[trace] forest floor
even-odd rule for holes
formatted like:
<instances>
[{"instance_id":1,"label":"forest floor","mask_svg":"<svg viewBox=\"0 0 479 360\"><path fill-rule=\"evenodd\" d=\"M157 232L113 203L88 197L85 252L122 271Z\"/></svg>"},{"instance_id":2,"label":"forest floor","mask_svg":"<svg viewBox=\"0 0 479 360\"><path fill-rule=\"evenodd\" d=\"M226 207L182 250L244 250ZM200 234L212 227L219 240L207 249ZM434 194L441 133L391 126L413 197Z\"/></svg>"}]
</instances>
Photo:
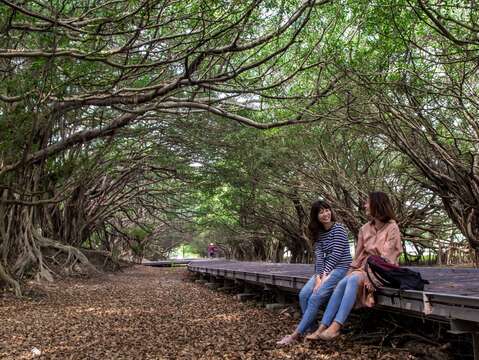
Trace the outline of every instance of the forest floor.
<instances>
[{"instance_id":1,"label":"forest floor","mask_svg":"<svg viewBox=\"0 0 479 360\"><path fill-rule=\"evenodd\" d=\"M232 295L210 290L202 285L185 280L187 271L183 268L155 268L135 266L118 273L110 273L91 278L64 279L47 285L30 284L31 295L19 300L8 293L0 294L0 359L31 359L35 357L43 359L399 359L425 359L438 357L419 356L410 350L374 345L365 345L351 340L347 334L330 343L317 343L301 342L286 348L278 348L274 343L293 328L297 321L285 314L269 311L252 302L240 303Z\"/></svg>"}]
</instances>

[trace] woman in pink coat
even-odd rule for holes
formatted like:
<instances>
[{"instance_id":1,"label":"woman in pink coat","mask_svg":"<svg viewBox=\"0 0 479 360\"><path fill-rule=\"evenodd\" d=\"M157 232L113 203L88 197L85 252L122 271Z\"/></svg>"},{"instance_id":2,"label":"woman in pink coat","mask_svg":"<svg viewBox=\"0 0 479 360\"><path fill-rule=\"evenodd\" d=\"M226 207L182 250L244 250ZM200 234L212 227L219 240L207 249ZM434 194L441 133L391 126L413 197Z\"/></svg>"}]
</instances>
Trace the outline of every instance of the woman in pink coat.
<instances>
[{"instance_id":1,"label":"woman in pink coat","mask_svg":"<svg viewBox=\"0 0 479 360\"><path fill-rule=\"evenodd\" d=\"M364 206L367 214L372 219L359 230L358 241L354 258L347 276L338 283L328 303L319 327L316 332L306 337L307 339L314 340L318 339L329 340L339 335L341 329L355 304L357 308L365 306L370 307L374 305L374 288L365 271L365 265L369 255L378 255L397 265L399 255L402 251L402 247L399 228L395 220L395 214L389 197L384 192L371 192Z\"/></svg>"}]
</instances>

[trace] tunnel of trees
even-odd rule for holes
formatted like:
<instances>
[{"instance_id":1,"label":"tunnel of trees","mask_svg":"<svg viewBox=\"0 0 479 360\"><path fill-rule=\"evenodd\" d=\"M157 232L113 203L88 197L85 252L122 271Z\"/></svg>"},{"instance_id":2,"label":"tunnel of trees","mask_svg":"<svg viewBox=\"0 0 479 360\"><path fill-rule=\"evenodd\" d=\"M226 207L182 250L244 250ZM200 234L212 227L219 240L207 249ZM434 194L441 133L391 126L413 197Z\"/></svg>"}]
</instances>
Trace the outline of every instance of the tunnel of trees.
<instances>
[{"instance_id":1,"label":"tunnel of trees","mask_svg":"<svg viewBox=\"0 0 479 360\"><path fill-rule=\"evenodd\" d=\"M198 249L213 240L228 258L283 261L287 249L290 262L310 261L310 247L306 232L310 202L322 197L330 202L353 235L366 220L361 206L369 190L384 190L393 197L403 237L406 261L412 262L431 253L440 264L479 261L479 78L479 12L474 1L402 0L207 1L103 0L0 1L0 283L20 295L22 279L33 277L50 280L61 271L68 273L93 268L88 257L95 251L115 260L127 254L133 259L166 257L179 243L190 243Z\"/></svg>"}]
</instances>

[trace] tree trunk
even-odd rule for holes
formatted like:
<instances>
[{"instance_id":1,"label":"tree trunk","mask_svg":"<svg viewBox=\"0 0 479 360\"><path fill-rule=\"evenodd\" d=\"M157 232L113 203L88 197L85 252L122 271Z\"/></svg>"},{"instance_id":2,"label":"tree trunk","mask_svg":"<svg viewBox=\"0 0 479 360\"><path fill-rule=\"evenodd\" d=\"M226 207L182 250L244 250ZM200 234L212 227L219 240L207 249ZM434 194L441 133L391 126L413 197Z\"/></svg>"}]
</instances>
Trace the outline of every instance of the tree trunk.
<instances>
[{"instance_id":1,"label":"tree trunk","mask_svg":"<svg viewBox=\"0 0 479 360\"><path fill-rule=\"evenodd\" d=\"M456 199L452 200L446 199L443 198L443 202L450 218L466 238L471 249L471 258L474 266L479 267L479 212L476 208L466 207L463 203Z\"/></svg>"}]
</instances>

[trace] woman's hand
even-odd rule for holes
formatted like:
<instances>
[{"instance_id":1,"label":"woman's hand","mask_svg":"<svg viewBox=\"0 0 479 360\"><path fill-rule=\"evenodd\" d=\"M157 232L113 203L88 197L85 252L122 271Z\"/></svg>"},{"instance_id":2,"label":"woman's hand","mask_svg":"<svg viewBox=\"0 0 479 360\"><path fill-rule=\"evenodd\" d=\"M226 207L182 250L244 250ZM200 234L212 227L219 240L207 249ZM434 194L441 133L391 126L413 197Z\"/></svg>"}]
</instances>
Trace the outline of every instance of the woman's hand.
<instances>
[{"instance_id":1,"label":"woman's hand","mask_svg":"<svg viewBox=\"0 0 479 360\"><path fill-rule=\"evenodd\" d=\"M313 293L317 291L320 287L322 283L322 279L321 276L317 275L316 276L316 280L315 285L313 289Z\"/></svg>"},{"instance_id":2,"label":"woman's hand","mask_svg":"<svg viewBox=\"0 0 479 360\"><path fill-rule=\"evenodd\" d=\"M323 276L322 281L322 283L326 282L329 278L331 273L326 276Z\"/></svg>"}]
</instances>

